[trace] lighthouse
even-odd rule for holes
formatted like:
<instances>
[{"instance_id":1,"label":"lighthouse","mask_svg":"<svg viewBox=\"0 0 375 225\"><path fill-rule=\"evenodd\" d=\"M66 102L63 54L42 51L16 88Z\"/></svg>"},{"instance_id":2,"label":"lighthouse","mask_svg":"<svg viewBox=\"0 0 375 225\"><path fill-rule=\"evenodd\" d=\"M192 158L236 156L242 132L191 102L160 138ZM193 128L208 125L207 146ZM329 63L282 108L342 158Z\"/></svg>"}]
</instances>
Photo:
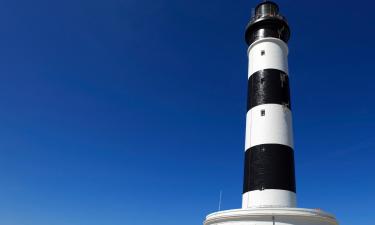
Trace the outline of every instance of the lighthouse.
<instances>
[{"instance_id":1,"label":"lighthouse","mask_svg":"<svg viewBox=\"0 0 375 225\"><path fill-rule=\"evenodd\" d=\"M296 185L294 159L294 153L292 115L292 105L290 99L290 94L288 62L288 43L290 36L290 28L286 19L280 12L277 4L270 1L264 1L256 6L255 10L246 28L245 35L245 40L248 46L247 52L248 58L248 84L244 164L244 175L242 199L242 208L216 212L208 215L203 225L274 225L278 224L289 225L338 225L334 216L321 210L297 208Z\"/></svg>"},{"instance_id":2,"label":"lighthouse","mask_svg":"<svg viewBox=\"0 0 375 225\"><path fill-rule=\"evenodd\" d=\"M272 2L263 2L256 7L254 16L247 27L245 34L246 41L249 46L248 51L249 64L248 69L248 99L246 120L245 161L243 196L242 208L257 207L296 207L296 191L294 165L294 155L291 105L289 92L288 51L287 43L290 35L290 30L285 18L279 14L278 6Z\"/></svg>"}]
</instances>

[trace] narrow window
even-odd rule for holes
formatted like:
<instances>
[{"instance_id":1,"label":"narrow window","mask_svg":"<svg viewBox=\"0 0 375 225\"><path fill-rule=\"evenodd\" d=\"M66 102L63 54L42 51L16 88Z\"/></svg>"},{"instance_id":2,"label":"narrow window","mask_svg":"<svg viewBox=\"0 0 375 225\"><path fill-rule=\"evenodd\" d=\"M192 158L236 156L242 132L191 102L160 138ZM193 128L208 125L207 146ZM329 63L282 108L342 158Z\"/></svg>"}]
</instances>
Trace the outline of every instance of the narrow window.
<instances>
[{"instance_id":1,"label":"narrow window","mask_svg":"<svg viewBox=\"0 0 375 225\"><path fill-rule=\"evenodd\" d=\"M261 116L265 116L265 110L263 108L261 111Z\"/></svg>"},{"instance_id":2,"label":"narrow window","mask_svg":"<svg viewBox=\"0 0 375 225\"><path fill-rule=\"evenodd\" d=\"M265 55L265 50L261 50L261 56Z\"/></svg>"}]
</instances>

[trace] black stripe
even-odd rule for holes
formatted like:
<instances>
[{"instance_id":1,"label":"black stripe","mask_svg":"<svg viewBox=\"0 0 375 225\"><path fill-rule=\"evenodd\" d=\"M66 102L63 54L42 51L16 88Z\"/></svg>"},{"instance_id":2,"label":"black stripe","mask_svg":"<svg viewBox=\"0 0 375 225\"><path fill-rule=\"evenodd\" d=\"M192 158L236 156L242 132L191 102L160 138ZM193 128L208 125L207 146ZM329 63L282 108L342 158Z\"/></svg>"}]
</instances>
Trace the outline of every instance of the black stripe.
<instances>
[{"instance_id":1,"label":"black stripe","mask_svg":"<svg viewBox=\"0 0 375 225\"><path fill-rule=\"evenodd\" d=\"M283 71L275 69L266 69L255 72L251 75L248 81L248 100L247 109L249 110L254 107L258 105L271 103L284 105L291 109L290 99L289 82L288 76Z\"/></svg>"},{"instance_id":2,"label":"black stripe","mask_svg":"<svg viewBox=\"0 0 375 225\"><path fill-rule=\"evenodd\" d=\"M296 192L295 178L294 157L293 149L286 145L274 144L265 144L254 146L247 150L245 154L245 161L244 180L243 193L254 190L275 189L281 189Z\"/></svg>"},{"instance_id":3,"label":"black stripe","mask_svg":"<svg viewBox=\"0 0 375 225\"><path fill-rule=\"evenodd\" d=\"M279 38L280 39L287 43L290 37L290 30L289 26L284 18L280 16L276 17L272 17L266 16L268 17L255 18L255 19L250 21L250 22L247 26L245 33L245 39L246 43L250 46L253 42L262 38L269 37Z\"/></svg>"}]
</instances>

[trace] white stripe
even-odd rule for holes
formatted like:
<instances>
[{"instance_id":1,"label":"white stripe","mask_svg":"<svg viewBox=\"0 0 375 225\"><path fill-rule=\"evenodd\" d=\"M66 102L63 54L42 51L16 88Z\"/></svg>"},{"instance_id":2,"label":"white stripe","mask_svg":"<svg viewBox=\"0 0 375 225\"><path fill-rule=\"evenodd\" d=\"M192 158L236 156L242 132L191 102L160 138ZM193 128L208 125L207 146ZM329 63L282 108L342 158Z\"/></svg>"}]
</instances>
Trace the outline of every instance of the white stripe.
<instances>
[{"instance_id":1,"label":"white stripe","mask_svg":"<svg viewBox=\"0 0 375 225\"><path fill-rule=\"evenodd\" d=\"M245 151L251 147L262 144L281 144L289 146L293 149L293 139L292 122L292 118L291 111L285 106L278 104L262 104L254 107L248 111L246 118L246 128ZM264 110L264 116L262 116L262 110Z\"/></svg>"},{"instance_id":2,"label":"white stripe","mask_svg":"<svg viewBox=\"0 0 375 225\"><path fill-rule=\"evenodd\" d=\"M277 69L282 71L288 74L288 58L287 60L288 52L288 47L285 42L279 39L275 38L264 38L254 42L254 43L249 46L248 53L249 64L248 69L248 78L255 72L266 69ZM262 51L264 51L264 55L262 55Z\"/></svg>"},{"instance_id":3,"label":"white stripe","mask_svg":"<svg viewBox=\"0 0 375 225\"><path fill-rule=\"evenodd\" d=\"M296 194L293 192L284 190L274 189L267 189L263 190L260 190L250 191L243 194L242 199L242 208L263 207L296 207Z\"/></svg>"}]
</instances>

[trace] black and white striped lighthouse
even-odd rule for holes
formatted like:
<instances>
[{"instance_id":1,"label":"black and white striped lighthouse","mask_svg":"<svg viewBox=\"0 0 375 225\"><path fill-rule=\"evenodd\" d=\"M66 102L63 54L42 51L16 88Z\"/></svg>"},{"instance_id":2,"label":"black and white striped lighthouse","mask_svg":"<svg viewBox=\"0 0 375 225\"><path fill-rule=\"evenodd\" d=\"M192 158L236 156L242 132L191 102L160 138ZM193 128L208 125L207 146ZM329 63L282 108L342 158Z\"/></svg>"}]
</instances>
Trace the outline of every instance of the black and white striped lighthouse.
<instances>
[{"instance_id":1,"label":"black and white striped lighthouse","mask_svg":"<svg viewBox=\"0 0 375 225\"><path fill-rule=\"evenodd\" d=\"M259 4L256 8L253 16L246 29L245 37L248 45L248 99L246 121L245 161L242 208L263 207L296 207L296 188L295 181L292 118L289 85L288 60L288 48L287 44L290 34L290 30L286 19L280 15L278 5L270 1L266 1Z\"/></svg>"},{"instance_id":2,"label":"black and white striped lighthouse","mask_svg":"<svg viewBox=\"0 0 375 225\"><path fill-rule=\"evenodd\" d=\"M246 119L246 129L244 178L242 200L242 208L220 211L208 214L203 225L242 225L246 224L257 225L273 225L277 224L290 225L338 225L336 218L332 215L321 210L301 208L296 208L296 187L295 178L291 104L290 100L288 62L288 48L287 43L290 36L290 30L286 20L280 13L276 3L269 1L264 1L257 6L247 27L245 36L248 46L248 103Z\"/></svg>"},{"instance_id":3,"label":"black and white striped lighthouse","mask_svg":"<svg viewBox=\"0 0 375 225\"><path fill-rule=\"evenodd\" d=\"M257 6L247 27L245 36L248 46L248 103L246 119L246 129L244 178L242 200L242 208L220 211L208 214L203 225L242 225L246 224L257 225L273 225L277 224L290 225L338 225L336 218L332 215L321 210L301 208L296 208L296 193L292 120L289 86L288 58L288 48L287 43L290 36L290 30L286 20L280 13L276 3L269 1L264 1Z\"/></svg>"}]
</instances>

